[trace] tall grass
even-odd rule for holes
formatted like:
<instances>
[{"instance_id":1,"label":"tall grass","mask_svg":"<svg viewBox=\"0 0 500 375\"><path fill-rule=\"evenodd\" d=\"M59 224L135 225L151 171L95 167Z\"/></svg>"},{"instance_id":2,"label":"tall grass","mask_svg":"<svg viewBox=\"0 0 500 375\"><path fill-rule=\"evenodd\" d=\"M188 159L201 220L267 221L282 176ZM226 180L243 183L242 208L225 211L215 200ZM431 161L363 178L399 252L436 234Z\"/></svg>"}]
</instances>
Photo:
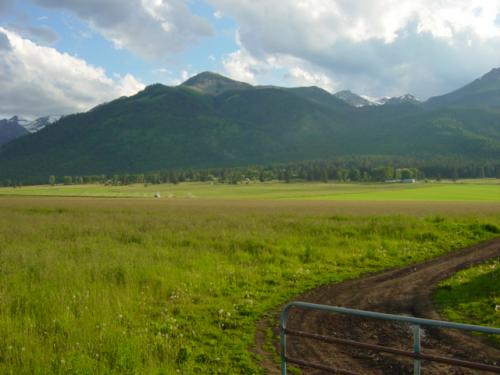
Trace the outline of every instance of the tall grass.
<instances>
[{"instance_id":1,"label":"tall grass","mask_svg":"<svg viewBox=\"0 0 500 375\"><path fill-rule=\"evenodd\" d=\"M305 289L321 284L358 276L363 273L418 261L498 235L500 218L497 214L480 218L472 216L338 216L326 210L309 210L301 206L250 206L178 204L155 207L140 201L110 203L100 199L82 201L42 199L28 200L11 198L0 202L0 373L11 374L107 373L122 374L173 374L248 374L261 373L256 360L247 349L252 345L256 323L263 313Z\"/></svg>"},{"instance_id":2,"label":"tall grass","mask_svg":"<svg viewBox=\"0 0 500 375\"><path fill-rule=\"evenodd\" d=\"M500 327L500 258L482 264L459 272L449 279L440 283L434 294L434 299L444 314L448 319L461 322L496 327ZM500 335L491 335L490 338L500 348Z\"/></svg>"}]
</instances>

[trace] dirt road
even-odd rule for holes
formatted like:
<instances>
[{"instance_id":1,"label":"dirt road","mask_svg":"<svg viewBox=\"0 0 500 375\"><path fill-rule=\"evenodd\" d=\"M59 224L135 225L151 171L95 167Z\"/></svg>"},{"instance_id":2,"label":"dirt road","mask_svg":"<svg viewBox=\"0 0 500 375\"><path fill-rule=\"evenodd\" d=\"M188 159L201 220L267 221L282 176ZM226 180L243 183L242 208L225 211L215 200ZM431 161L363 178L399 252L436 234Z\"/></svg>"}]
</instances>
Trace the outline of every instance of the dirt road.
<instances>
[{"instance_id":1,"label":"dirt road","mask_svg":"<svg viewBox=\"0 0 500 375\"><path fill-rule=\"evenodd\" d=\"M442 319L433 305L431 298L432 291L438 282L451 276L460 270L496 257L500 257L500 238L457 251L426 262L401 269L392 270L337 284L327 285L310 291L296 298L302 301L396 314L401 314L433 319ZM412 338L408 326L397 324L311 311L291 310L287 327L293 329L376 344L411 350ZM385 374L392 375L413 374L412 361L389 354L375 353L362 349L322 343L311 339L288 336L288 356L343 369L356 373L371 375ZM427 354L442 355L463 359L480 361L491 364L500 365L500 350L491 347L481 338L453 330L424 329L422 340L422 351ZM273 356L264 349L265 328L272 326L277 335L277 311L261 321L256 337L256 353L262 357L262 365L268 374L280 374L277 365L272 361ZM488 374L483 371L477 371L424 362L422 374ZM319 374L324 373L317 370L304 369L304 374Z\"/></svg>"}]
</instances>

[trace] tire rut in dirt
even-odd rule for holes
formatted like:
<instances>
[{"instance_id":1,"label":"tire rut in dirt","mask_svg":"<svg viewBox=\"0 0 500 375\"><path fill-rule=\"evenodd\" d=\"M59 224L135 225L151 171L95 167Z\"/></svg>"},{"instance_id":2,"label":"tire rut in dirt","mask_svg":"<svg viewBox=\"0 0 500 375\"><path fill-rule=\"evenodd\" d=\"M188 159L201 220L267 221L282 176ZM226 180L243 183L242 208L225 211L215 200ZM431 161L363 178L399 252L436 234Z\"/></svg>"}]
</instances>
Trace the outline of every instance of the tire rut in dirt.
<instances>
[{"instance_id":1,"label":"tire rut in dirt","mask_svg":"<svg viewBox=\"0 0 500 375\"><path fill-rule=\"evenodd\" d=\"M310 291L296 298L301 301L354 308L373 311L414 316L432 319L442 319L432 303L432 290L442 280L450 277L460 270L500 256L500 237L462 250L453 252L426 262L399 269L386 271L343 283L326 285ZM412 338L410 329L408 325L330 314L320 312L291 309L286 327L296 330L343 338L402 349L411 350ZM334 344L326 344L310 339L288 336L288 356L327 365L361 374L379 375L394 375L413 374L413 363L411 359ZM422 346L423 353L500 365L500 350L492 347L482 338L455 330L423 329ZM262 320L258 326L255 351L262 359L261 363L267 374L279 374L279 370L273 359L273 355L264 349L266 328L272 327L275 334L279 333L277 325L279 309ZM433 363L423 362L423 373L427 375L442 374L462 375L477 374L488 374L483 371L472 370ZM303 369L303 374L323 374L320 370Z\"/></svg>"}]
</instances>

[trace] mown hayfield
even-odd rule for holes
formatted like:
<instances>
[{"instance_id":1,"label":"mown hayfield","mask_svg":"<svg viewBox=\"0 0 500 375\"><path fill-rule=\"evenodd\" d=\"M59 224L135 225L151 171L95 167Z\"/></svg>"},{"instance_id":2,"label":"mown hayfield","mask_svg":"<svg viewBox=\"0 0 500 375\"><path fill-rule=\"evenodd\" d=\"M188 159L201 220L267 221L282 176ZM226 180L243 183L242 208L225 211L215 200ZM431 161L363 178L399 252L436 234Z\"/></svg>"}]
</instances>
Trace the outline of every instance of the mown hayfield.
<instances>
[{"instance_id":1,"label":"mown hayfield","mask_svg":"<svg viewBox=\"0 0 500 375\"><path fill-rule=\"evenodd\" d=\"M0 201L0 374L105 373L260 374L257 360L248 349L252 346L256 324L262 314L307 289L324 283L338 281L365 273L418 261L500 235L500 207L497 202L339 201L168 199L131 199L44 197L2 197Z\"/></svg>"},{"instance_id":2,"label":"mown hayfield","mask_svg":"<svg viewBox=\"0 0 500 375\"><path fill-rule=\"evenodd\" d=\"M238 185L216 184L197 182L190 183L149 185L136 184L123 186L83 185L31 186L19 188L0 188L0 195L64 196L117 197L152 197L158 191L163 199L194 199L198 198L225 199L267 199L322 200L360 200L371 201L375 200L388 201L400 200L405 201L500 201L500 179L484 179L482 180L469 180L461 182L420 182L413 184L391 183L368 183L364 184L342 183L286 183L274 182L242 184Z\"/></svg>"}]
</instances>

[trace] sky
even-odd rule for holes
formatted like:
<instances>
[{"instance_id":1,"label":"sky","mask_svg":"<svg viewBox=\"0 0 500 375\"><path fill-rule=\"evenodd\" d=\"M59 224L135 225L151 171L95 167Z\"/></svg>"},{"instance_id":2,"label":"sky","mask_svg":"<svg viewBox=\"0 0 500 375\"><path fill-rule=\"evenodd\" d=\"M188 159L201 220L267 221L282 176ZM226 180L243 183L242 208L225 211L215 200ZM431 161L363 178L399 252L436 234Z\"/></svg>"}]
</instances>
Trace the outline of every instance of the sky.
<instances>
[{"instance_id":1,"label":"sky","mask_svg":"<svg viewBox=\"0 0 500 375\"><path fill-rule=\"evenodd\" d=\"M152 83L175 85L200 72L209 70L252 84L270 84L284 86L318 86L332 92L348 89L371 98L412 94L422 100L454 90L500 66L500 0L193 0L0 0L0 118L16 115L32 118L47 115L61 115L85 111L99 104L124 95L132 95Z\"/></svg>"}]
</instances>

